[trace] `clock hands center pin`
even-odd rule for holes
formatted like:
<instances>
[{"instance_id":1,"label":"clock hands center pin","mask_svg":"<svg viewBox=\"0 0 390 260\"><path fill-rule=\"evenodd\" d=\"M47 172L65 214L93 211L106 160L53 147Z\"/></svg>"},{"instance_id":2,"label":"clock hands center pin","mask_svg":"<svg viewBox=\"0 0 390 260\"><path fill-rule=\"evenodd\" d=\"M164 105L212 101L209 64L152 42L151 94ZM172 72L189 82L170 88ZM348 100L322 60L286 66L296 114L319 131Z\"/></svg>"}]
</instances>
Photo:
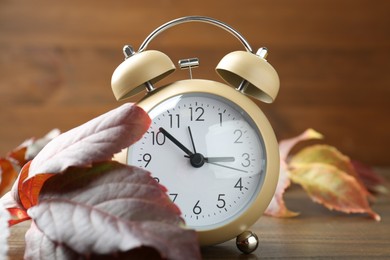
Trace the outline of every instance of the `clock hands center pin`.
<instances>
[{"instance_id":1,"label":"clock hands center pin","mask_svg":"<svg viewBox=\"0 0 390 260\"><path fill-rule=\"evenodd\" d=\"M235 160L235 158L233 157L203 157L205 162L219 166L229 168L236 170L239 170L234 168L225 166L224 165L216 164L216 162L234 162ZM190 126L188 126L188 129L191 141L193 148L195 154L197 154L196 150L192 133Z\"/></svg>"},{"instance_id":2,"label":"clock hands center pin","mask_svg":"<svg viewBox=\"0 0 390 260\"><path fill-rule=\"evenodd\" d=\"M198 153L194 153L192 152L179 141L163 128L161 126L159 129L161 133L162 133L177 146L183 151L185 152L190 159L190 162L193 167L198 168L202 167L203 166L205 162L204 157L202 154Z\"/></svg>"}]
</instances>

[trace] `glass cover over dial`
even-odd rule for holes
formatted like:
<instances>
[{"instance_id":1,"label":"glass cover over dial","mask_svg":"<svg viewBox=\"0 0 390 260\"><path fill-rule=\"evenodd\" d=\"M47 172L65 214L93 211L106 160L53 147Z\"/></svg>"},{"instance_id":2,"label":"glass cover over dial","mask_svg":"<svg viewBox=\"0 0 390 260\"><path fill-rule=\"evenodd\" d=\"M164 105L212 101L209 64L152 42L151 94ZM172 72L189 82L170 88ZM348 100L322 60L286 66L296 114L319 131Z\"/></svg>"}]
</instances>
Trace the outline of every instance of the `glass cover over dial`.
<instances>
[{"instance_id":1,"label":"glass cover over dial","mask_svg":"<svg viewBox=\"0 0 390 260\"><path fill-rule=\"evenodd\" d=\"M140 141L130 147L127 158L128 164L138 166L150 171L155 179L168 189L168 193L172 201L178 205L188 226L197 230L206 230L222 226L245 211L260 191L264 178L267 158L264 149L264 142L257 127L247 113L237 105L230 101L217 95L204 93L187 93L172 97L155 106L149 113L153 123Z\"/></svg>"}]
</instances>

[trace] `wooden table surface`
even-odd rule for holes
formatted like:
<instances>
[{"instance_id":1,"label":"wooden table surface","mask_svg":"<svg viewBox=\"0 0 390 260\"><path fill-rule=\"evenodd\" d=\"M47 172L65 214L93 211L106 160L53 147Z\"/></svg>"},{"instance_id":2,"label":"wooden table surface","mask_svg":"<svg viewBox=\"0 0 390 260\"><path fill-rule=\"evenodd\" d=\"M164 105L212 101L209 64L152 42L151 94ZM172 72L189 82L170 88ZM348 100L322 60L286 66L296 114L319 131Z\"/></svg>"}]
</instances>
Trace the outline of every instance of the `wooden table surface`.
<instances>
[{"instance_id":1,"label":"wooden table surface","mask_svg":"<svg viewBox=\"0 0 390 260\"><path fill-rule=\"evenodd\" d=\"M390 259L390 195L379 196L373 207L374 211L381 215L382 219L379 223L363 215L359 214L349 215L330 211L311 201L299 186L293 186L287 191L286 198L287 205L292 210L301 212L300 216L294 218L284 219L269 217L263 217L251 228L259 237L260 241L258 249L250 255L243 255L237 249L233 240L214 246L202 248L202 259L303 259L307 258L324 259ZM25 222L11 228L9 256L10 260L22 259L24 250L24 235L31 222ZM390 174L390 169L385 171L388 177Z\"/></svg>"}]
</instances>

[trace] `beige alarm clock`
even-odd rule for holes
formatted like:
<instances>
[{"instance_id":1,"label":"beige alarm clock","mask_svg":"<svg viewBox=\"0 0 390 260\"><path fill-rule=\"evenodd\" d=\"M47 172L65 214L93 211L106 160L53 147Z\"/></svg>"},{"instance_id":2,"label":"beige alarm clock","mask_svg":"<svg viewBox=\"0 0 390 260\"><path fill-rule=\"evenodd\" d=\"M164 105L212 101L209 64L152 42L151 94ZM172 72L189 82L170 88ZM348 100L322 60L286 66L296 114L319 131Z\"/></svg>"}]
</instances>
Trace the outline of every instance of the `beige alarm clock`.
<instances>
[{"instance_id":1,"label":"beige alarm clock","mask_svg":"<svg viewBox=\"0 0 390 260\"><path fill-rule=\"evenodd\" d=\"M209 17L189 16L170 21L155 30L145 39L137 53L129 46L124 47L125 60L114 72L112 78L112 89L117 100L121 100L144 91L146 95L136 104L147 111L152 120L151 126L141 139L118 157L124 163L141 167L151 172L153 177L167 188L170 198L180 209L187 226L197 231L201 245L210 245L220 243L238 237L238 246L244 252L248 253L256 249L258 241L256 235L246 232L258 219L262 215L272 198L277 184L279 169L279 160L278 145L272 128L267 118L251 98L270 103L274 101L279 89L279 78L273 67L266 60L267 48L260 48L255 55L249 44L236 30L224 23ZM173 26L188 22L203 22L222 28L237 38L244 45L245 51L235 51L226 55L216 67L216 71L227 83L191 78L178 81L156 88L156 82L175 71L175 66L168 56L158 50L146 50L150 41L163 31ZM190 69L199 65L197 58L179 60L179 67ZM248 236L256 241L249 241Z\"/></svg>"}]
</instances>

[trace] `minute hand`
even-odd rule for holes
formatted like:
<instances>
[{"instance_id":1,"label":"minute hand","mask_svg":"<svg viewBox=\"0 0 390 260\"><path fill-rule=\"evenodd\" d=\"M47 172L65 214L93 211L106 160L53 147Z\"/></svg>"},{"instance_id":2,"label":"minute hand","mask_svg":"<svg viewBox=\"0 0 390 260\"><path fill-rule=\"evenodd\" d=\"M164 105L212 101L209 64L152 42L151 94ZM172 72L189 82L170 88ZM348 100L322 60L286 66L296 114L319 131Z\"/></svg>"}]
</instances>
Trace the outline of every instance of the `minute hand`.
<instances>
[{"instance_id":1,"label":"minute hand","mask_svg":"<svg viewBox=\"0 0 390 260\"><path fill-rule=\"evenodd\" d=\"M174 137L163 128L161 127L160 126L159 131L162 133L177 146L182 150L189 156L191 156L194 154L180 142Z\"/></svg>"}]
</instances>

